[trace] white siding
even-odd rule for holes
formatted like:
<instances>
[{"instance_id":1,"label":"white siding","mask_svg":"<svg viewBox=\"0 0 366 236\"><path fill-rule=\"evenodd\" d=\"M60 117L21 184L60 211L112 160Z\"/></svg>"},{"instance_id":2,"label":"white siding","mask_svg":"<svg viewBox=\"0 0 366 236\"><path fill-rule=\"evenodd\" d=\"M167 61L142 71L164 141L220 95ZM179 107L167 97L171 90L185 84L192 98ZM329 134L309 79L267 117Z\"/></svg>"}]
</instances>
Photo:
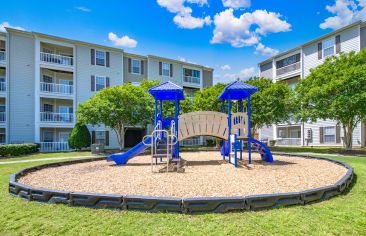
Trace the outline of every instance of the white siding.
<instances>
[{"instance_id":1,"label":"white siding","mask_svg":"<svg viewBox=\"0 0 366 236\"><path fill-rule=\"evenodd\" d=\"M320 131L320 127L328 127L335 126L338 124L334 121L330 120L319 120L315 123L305 123L304 126L305 132L306 134L306 130L310 129L312 130L312 134L313 142L308 144L310 145L319 146L338 146L343 145L343 140L341 144L333 143L320 143L320 137L319 133ZM353 133L353 145L356 146L360 146L361 144L361 124L358 124ZM342 141L343 135L343 128L341 128L340 136Z\"/></svg>"},{"instance_id":2,"label":"white siding","mask_svg":"<svg viewBox=\"0 0 366 236\"><path fill-rule=\"evenodd\" d=\"M18 142L34 142L35 130L35 111L34 107L35 91L35 40L32 38L21 36L14 34L9 34L9 58L10 62L9 73L9 108L6 109L9 111L9 143Z\"/></svg>"},{"instance_id":3,"label":"white siding","mask_svg":"<svg viewBox=\"0 0 366 236\"><path fill-rule=\"evenodd\" d=\"M114 86L119 85L123 83L123 76L122 65L123 55L121 51L121 53L115 52L110 51L110 67L101 66L95 65L91 65L91 48L83 46L77 46L76 49L76 83L77 103L81 103L84 102L93 96L96 92L91 91L91 75L105 76L110 78L110 86ZM113 130L108 129L110 134L110 144L108 148L117 148L119 147L116 136Z\"/></svg>"},{"instance_id":4,"label":"white siding","mask_svg":"<svg viewBox=\"0 0 366 236\"><path fill-rule=\"evenodd\" d=\"M273 126L264 126L266 127L262 127L259 131L259 140L272 140L274 139L273 130Z\"/></svg>"},{"instance_id":5,"label":"white siding","mask_svg":"<svg viewBox=\"0 0 366 236\"><path fill-rule=\"evenodd\" d=\"M340 33L341 43L341 51L344 52L349 52L354 51L358 52L360 47L359 27L357 26L355 27L347 30ZM315 68L316 67L324 62L324 58L323 58L319 60L318 57L318 42L316 42L303 48L304 58L304 75L305 77L309 75L310 71L311 68ZM334 36L331 37L335 37L335 34Z\"/></svg>"},{"instance_id":6,"label":"white siding","mask_svg":"<svg viewBox=\"0 0 366 236\"><path fill-rule=\"evenodd\" d=\"M182 81L183 83L182 76L183 74L182 69L182 65L178 64L175 64L168 61L166 61L166 63L173 64L173 77L167 76L163 76L159 75L159 60L157 59L153 59L149 58L148 61L148 79L151 80L158 80L162 82L165 82L170 81L180 86L182 86Z\"/></svg>"},{"instance_id":7,"label":"white siding","mask_svg":"<svg viewBox=\"0 0 366 236\"><path fill-rule=\"evenodd\" d=\"M261 77L270 78L272 79L273 77L273 64L272 62L268 62L268 63L260 65L260 75Z\"/></svg>"}]
</instances>

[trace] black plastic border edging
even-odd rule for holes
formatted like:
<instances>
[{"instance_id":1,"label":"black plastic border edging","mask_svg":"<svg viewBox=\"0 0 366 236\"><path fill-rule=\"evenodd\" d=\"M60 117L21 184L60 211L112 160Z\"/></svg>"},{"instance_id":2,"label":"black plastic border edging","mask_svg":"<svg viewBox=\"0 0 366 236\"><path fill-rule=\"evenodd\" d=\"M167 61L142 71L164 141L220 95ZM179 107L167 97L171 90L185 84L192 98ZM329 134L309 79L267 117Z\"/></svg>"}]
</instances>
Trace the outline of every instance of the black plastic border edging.
<instances>
[{"instance_id":1,"label":"black plastic border edging","mask_svg":"<svg viewBox=\"0 0 366 236\"><path fill-rule=\"evenodd\" d=\"M268 194L233 197L216 197L194 198L176 198L135 196L112 194L106 194L75 192L67 192L63 191L39 188L33 188L18 182L19 178L31 172L46 168L96 161L105 159L104 157L100 158L92 158L68 161L59 163L51 163L27 168L11 175L9 183L9 192L10 194L26 200L47 203L62 204L92 208L97 208L121 210L135 210L149 212L168 212L185 213L208 212L222 213L232 211L257 210L268 209L282 206L301 205L326 200L334 196L341 194L350 187L353 179L353 168L346 163L340 161L319 157L281 153L276 153L279 155L291 156L303 158L309 158L329 161L342 166L348 169L347 173L333 185L308 190L300 192L296 192L276 194Z\"/></svg>"}]
</instances>

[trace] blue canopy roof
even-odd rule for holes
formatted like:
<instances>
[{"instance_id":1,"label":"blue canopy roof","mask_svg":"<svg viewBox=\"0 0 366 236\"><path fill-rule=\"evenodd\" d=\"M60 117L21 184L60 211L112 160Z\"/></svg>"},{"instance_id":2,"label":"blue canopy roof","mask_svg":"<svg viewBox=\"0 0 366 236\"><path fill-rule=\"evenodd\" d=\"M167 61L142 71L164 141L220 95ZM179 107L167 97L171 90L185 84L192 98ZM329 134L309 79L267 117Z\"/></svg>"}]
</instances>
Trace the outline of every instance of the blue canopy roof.
<instances>
[{"instance_id":1,"label":"blue canopy roof","mask_svg":"<svg viewBox=\"0 0 366 236\"><path fill-rule=\"evenodd\" d=\"M177 99L180 100L185 100L183 88L169 81L168 81L149 89L149 93L157 100L171 100L173 101Z\"/></svg>"},{"instance_id":2,"label":"blue canopy roof","mask_svg":"<svg viewBox=\"0 0 366 236\"><path fill-rule=\"evenodd\" d=\"M230 94L230 98L231 100L235 100L246 99L247 98L259 90L257 87L244 83L241 81L236 81L234 82L233 82L227 86L226 86L224 90L218 98L220 100L228 100Z\"/></svg>"}]
</instances>

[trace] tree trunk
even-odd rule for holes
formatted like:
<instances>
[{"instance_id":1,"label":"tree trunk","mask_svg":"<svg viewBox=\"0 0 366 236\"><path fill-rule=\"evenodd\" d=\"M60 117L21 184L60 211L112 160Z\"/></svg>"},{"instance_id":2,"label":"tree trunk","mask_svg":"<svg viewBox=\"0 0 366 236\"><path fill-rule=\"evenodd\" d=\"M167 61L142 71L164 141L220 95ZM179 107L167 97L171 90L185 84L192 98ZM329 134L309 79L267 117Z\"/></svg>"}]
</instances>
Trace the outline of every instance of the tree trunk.
<instances>
[{"instance_id":1,"label":"tree trunk","mask_svg":"<svg viewBox=\"0 0 366 236\"><path fill-rule=\"evenodd\" d=\"M115 128L112 129L115 131L115 132L117 136L118 142L120 146L120 150L122 150L124 147L124 137L127 130L127 127L126 129L122 123L121 125L120 125Z\"/></svg>"},{"instance_id":2,"label":"tree trunk","mask_svg":"<svg viewBox=\"0 0 366 236\"><path fill-rule=\"evenodd\" d=\"M352 124L347 124L349 125L343 125L344 135L344 140L345 150L352 150L352 140L353 132L353 128Z\"/></svg>"}]
</instances>

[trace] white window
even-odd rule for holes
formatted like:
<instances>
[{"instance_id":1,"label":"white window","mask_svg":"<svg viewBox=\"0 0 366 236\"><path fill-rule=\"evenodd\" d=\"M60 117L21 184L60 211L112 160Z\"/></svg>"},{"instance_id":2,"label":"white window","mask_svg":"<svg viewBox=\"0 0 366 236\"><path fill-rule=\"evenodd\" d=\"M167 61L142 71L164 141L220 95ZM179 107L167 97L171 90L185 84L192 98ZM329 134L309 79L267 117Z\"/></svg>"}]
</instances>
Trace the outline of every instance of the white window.
<instances>
[{"instance_id":1,"label":"white window","mask_svg":"<svg viewBox=\"0 0 366 236\"><path fill-rule=\"evenodd\" d=\"M99 91L105 88L106 86L106 78L102 76L96 76L95 83L95 90L98 91Z\"/></svg>"},{"instance_id":2,"label":"white window","mask_svg":"<svg viewBox=\"0 0 366 236\"><path fill-rule=\"evenodd\" d=\"M335 141L335 127L333 126L331 127L324 127L324 142L327 143L334 143Z\"/></svg>"},{"instance_id":3,"label":"white window","mask_svg":"<svg viewBox=\"0 0 366 236\"><path fill-rule=\"evenodd\" d=\"M105 131L95 131L95 140L96 144L104 144L105 142Z\"/></svg>"},{"instance_id":4,"label":"white window","mask_svg":"<svg viewBox=\"0 0 366 236\"><path fill-rule=\"evenodd\" d=\"M334 38L330 38L332 39L328 39L324 41L323 42L323 56L326 57L331 56L335 54L335 42Z\"/></svg>"},{"instance_id":5,"label":"white window","mask_svg":"<svg viewBox=\"0 0 366 236\"><path fill-rule=\"evenodd\" d=\"M168 63L164 63L163 61L162 66L162 75L165 76L170 76L170 64Z\"/></svg>"},{"instance_id":6,"label":"white window","mask_svg":"<svg viewBox=\"0 0 366 236\"><path fill-rule=\"evenodd\" d=\"M99 51L97 49L95 54L96 60L96 65L105 66L106 62L106 53L103 51Z\"/></svg>"},{"instance_id":7,"label":"white window","mask_svg":"<svg viewBox=\"0 0 366 236\"><path fill-rule=\"evenodd\" d=\"M137 74L141 74L141 62L140 60L132 59L132 73Z\"/></svg>"}]
</instances>

